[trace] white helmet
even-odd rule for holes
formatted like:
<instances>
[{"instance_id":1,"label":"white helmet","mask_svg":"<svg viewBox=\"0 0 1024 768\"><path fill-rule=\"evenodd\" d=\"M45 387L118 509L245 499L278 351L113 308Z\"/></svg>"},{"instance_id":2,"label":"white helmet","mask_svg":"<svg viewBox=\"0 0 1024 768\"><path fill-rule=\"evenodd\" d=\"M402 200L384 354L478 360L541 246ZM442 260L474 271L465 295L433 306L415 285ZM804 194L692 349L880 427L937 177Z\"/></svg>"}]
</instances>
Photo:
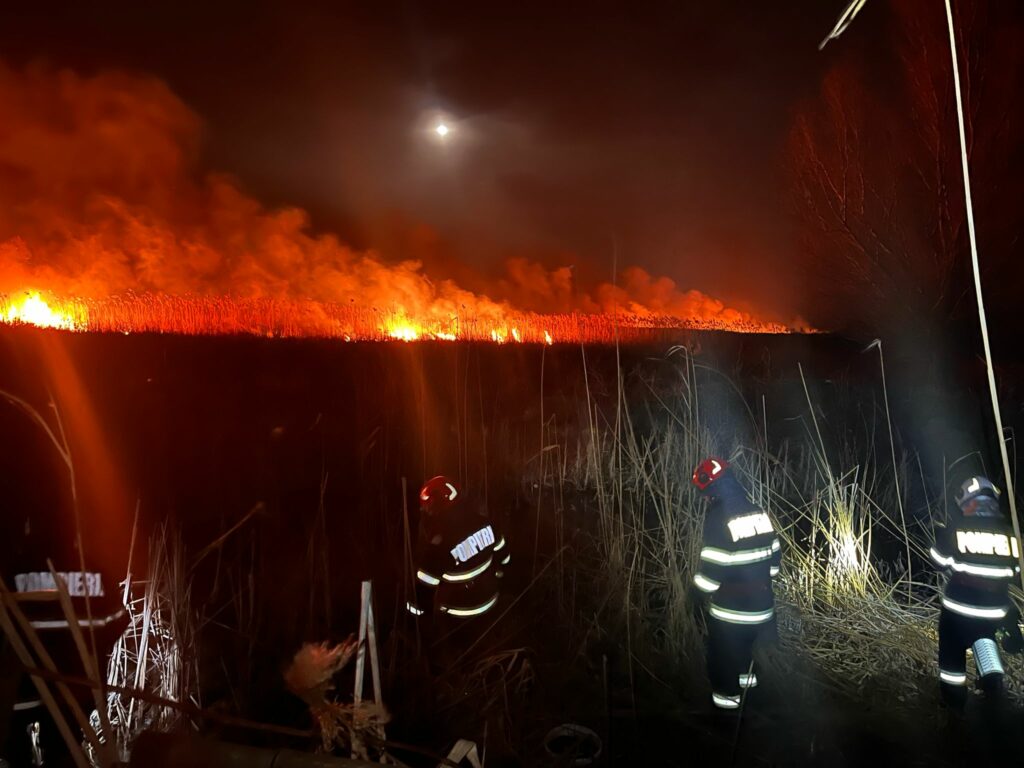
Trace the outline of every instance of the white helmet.
<instances>
[{"instance_id":1,"label":"white helmet","mask_svg":"<svg viewBox=\"0 0 1024 768\"><path fill-rule=\"evenodd\" d=\"M991 499L993 501L997 500L1001 492L989 479L983 476L975 476L963 481L956 495L956 503L962 510L967 511L965 507L973 501L983 498Z\"/></svg>"}]
</instances>

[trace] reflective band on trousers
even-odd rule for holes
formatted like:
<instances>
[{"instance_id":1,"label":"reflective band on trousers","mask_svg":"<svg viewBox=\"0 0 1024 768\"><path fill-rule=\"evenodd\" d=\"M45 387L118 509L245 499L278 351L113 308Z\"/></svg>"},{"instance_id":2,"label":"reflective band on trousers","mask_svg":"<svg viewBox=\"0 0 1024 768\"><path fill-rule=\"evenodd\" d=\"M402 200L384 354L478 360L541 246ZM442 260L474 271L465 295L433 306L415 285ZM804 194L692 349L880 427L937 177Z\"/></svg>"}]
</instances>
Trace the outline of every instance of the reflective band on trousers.
<instances>
[{"instance_id":1,"label":"reflective band on trousers","mask_svg":"<svg viewBox=\"0 0 1024 768\"><path fill-rule=\"evenodd\" d=\"M724 608L712 604L710 608L711 616L730 623L755 624L762 623L771 620L774 614L774 609L769 609L765 611L753 612L738 611Z\"/></svg>"},{"instance_id":2,"label":"reflective band on trousers","mask_svg":"<svg viewBox=\"0 0 1024 768\"><path fill-rule=\"evenodd\" d=\"M499 596L496 593L490 600L479 606L472 608L465 609L459 608L453 608L442 606L441 610L450 615L461 617L467 617L477 615L484 613L494 606Z\"/></svg>"},{"instance_id":3,"label":"reflective band on trousers","mask_svg":"<svg viewBox=\"0 0 1024 768\"><path fill-rule=\"evenodd\" d=\"M717 707L725 709L737 709L740 705L740 695L730 696L722 695L714 692L712 696L714 705Z\"/></svg>"},{"instance_id":4,"label":"reflective band on trousers","mask_svg":"<svg viewBox=\"0 0 1024 768\"><path fill-rule=\"evenodd\" d=\"M709 593L717 591L720 587L720 583L712 580L706 577L703 574L697 573L694 578L694 584L703 591Z\"/></svg>"},{"instance_id":5,"label":"reflective band on trousers","mask_svg":"<svg viewBox=\"0 0 1024 768\"><path fill-rule=\"evenodd\" d=\"M995 619L1004 618L1007 614L1007 607L981 607L964 604L950 599L944 596L942 599L942 605L953 612L966 616L977 618L986 618Z\"/></svg>"},{"instance_id":6,"label":"reflective band on trousers","mask_svg":"<svg viewBox=\"0 0 1024 768\"><path fill-rule=\"evenodd\" d=\"M418 616L423 614L424 612L423 610L416 607L411 602L407 602L406 607L409 612L414 615Z\"/></svg>"},{"instance_id":7,"label":"reflective band on trousers","mask_svg":"<svg viewBox=\"0 0 1024 768\"><path fill-rule=\"evenodd\" d=\"M492 558L488 557L486 561L479 566L466 572L450 574L443 572L442 577L445 581L452 582L461 582L471 580L485 571L492 564Z\"/></svg>"},{"instance_id":8,"label":"reflective band on trousers","mask_svg":"<svg viewBox=\"0 0 1024 768\"><path fill-rule=\"evenodd\" d=\"M440 580L433 576L428 574L421 570L417 570L417 578L421 581L427 584L435 586L440 584Z\"/></svg>"},{"instance_id":9,"label":"reflective band on trousers","mask_svg":"<svg viewBox=\"0 0 1024 768\"><path fill-rule=\"evenodd\" d=\"M981 577L992 578L1013 578L1015 571L1010 567L979 565L960 562L951 557L944 557L933 547L930 551L933 560L941 566L951 568L955 571Z\"/></svg>"},{"instance_id":10,"label":"reflective band on trousers","mask_svg":"<svg viewBox=\"0 0 1024 768\"><path fill-rule=\"evenodd\" d=\"M774 551L772 547L766 547L755 549L732 552L712 547L704 547L701 552L701 558L716 563L726 565L740 565L763 561L771 558Z\"/></svg>"},{"instance_id":11,"label":"reflective band on trousers","mask_svg":"<svg viewBox=\"0 0 1024 768\"><path fill-rule=\"evenodd\" d=\"M770 575L773 577L777 576L780 571L780 567L778 566L772 566L770 569Z\"/></svg>"},{"instance_id":12,"label":"reflective band on trousers","mask_svg":"<svg viewBox=\"0 0 1024 768\"><path fill-rule=\"evenodd\" d=\"M1004 670L998 649L994 640L990 638L984 638L975 642L973 645L974 656L978 677L984 677L991 674L1004 674Z\"/></svg>"},{"instance_id":13,"label":"reflective band on trousers","mask_svg":"<svg viewBox=\"0 0 1024 768\"><path fill-rule=\"evenodd\" d=\"M741 688L751 688L756 687L758 683L756 674L752 673L748 675L747 673L741 673L738 681Z\"/></svg>"},{"instance_id":14,"label":"reflective band on trousers","mask_svg":"<svg viewBox=\"0 0 1024 768\"><path fill-rule=\"evenodd\" d=\"M952 685L965 685L967 677L966 673L950 672L940 669L940 680L945 683Z\"/></svg>"}]
</instances>

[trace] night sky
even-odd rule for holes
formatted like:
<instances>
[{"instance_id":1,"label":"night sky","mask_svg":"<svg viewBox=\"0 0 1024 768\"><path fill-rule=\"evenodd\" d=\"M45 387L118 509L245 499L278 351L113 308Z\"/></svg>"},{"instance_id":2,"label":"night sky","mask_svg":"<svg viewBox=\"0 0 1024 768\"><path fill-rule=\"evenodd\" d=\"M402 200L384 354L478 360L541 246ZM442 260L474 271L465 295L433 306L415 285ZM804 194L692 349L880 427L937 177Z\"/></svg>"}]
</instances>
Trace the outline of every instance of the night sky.
<instances>
[{"instance_id":1,"label":"night sky","mask_svg":"<svg viewBox=\"0 0 1024 768\"><path fill-rule=\"evenodd\" d=\"M157 75L204 120L201 168L228 171L253 195L269 205L293 204L309 210L317 231L332 231L357 248L378 248L388 257L418 256L458 277L459 263L486 271L511 255L527 255L551 266L572 265L590 279L611 279L613 263L637 265L742 307L827 318L827 309L805 297L784 164L786 143L799 105L814 101L826 72L851 47L868 60L886 44L886 3L870 2L841 40L817 50L845 3L814 0L775 2L650 2L639 4L409 2L34 3L6 13L0 33L0 57L13 68L40 61L86 73L113 68ZM439 115L454 131L443 144L429 133Z\"/></svg>"}]
</instances>

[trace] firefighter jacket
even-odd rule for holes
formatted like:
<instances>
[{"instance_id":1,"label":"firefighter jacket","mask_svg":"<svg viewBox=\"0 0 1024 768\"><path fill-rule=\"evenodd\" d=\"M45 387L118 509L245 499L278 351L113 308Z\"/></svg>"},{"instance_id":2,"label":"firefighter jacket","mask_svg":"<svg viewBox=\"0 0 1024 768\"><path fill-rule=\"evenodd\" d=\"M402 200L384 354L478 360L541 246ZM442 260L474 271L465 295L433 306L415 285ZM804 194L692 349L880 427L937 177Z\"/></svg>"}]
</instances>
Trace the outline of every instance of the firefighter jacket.
<instances>
[{"instance_id":1,"label":"firefighter jacket","mask_svg":"<svg viewBox=\"0 0 1024 768\"><path fill-rule=\"evenodd\" d=\"M406 605L409 612L415 615L434 612L458 618L477 616L488 612L497 604L502 577L511 560L511 555L505 538L487 515L471 503L464 501L422 520L415 552L416 597Z\"/></svg>"},{"instance_id":2,"label":"firefighter jacket","mask_svg":"<svg viewBox=\"0 0 1024 768\"><path fill-rule=\"evenodd\" d=\"M49 654L62 670L74 674L82 667L65 614L54 594L57 588L54 574L50 571L48 561L54 562L57 578L63 582L69 595L76 622L85 636L95 636L102 666L111 647L126 625L127 621L117 575L96 565L88 558L83 571L72 534L68 532L65 521L58 512L47 510L20 513L6 510L5 535L0 543L0 571L7 589L26 598L34 596L42 599L19 601L18 605ZM16 709L26 709L41 706L35 689L26 677L21 680Z\"/></svg>"},{"instance_id":3,"label":"firefighter jacket","mask_svg":"<svg viewBox=\"0 0 1024 768\"><path fill-rule=\"evenodd\" d=\"M773 578L779 571L781 560L781 546L771 521L766 513L749 502L739 485L735 483L734 487L712 501L705 521L699 568L694 578L695 586L710 597L709 614L726 623L752 625L770 622L774 616Z\"/></svg>"},{"instance_id":4,"label":"firefighter jacket","mask_svg":"<svg viewBox=\"0 0 1024 768\"><path fill-rule=\"evenodd\" d=\"M956 614L977 619L1005 620L1011 612L1008 588L1019 571L1018 561L1019 545L1004 517L968 516L957 514L949 526L939 528L930 554L935 563L949 574L942 598L942 607Z\"/></svg>"}]
</instances>

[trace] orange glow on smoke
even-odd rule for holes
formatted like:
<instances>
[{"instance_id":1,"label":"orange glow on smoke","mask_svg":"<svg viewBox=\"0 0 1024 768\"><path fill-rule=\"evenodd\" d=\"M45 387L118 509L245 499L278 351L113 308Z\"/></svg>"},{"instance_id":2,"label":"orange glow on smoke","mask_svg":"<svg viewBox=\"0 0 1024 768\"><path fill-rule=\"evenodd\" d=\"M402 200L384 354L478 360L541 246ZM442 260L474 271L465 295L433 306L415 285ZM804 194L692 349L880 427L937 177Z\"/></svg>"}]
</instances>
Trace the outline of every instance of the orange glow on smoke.
<instances>
[{"instance_id":1,"label":"orange glow on smoke","mask_svg":"<svg viewBox=\"0 0 1024 768\"><path fill-rule=\"evenodd\" d=\"M0 131L0 323L20 323L72 331L339 338L348 341L484 341L498 343L602 343L644 337L655 331L687 328L779 333L789 329L634 265L621 270L613 283L585 282L574 269L520 256L507 258L501 271L481 275L459 260L459 253L436 252L431 235L399 242L390 253L352 248L335 235L313 231L308 213L298 208L269 208L246 192L237 179L196 168L203 121L165 85L154 78L115 72L86 76L39 66L18 72L0 62L0 103L6 108Z\"/></svg>"}]
</instances>

